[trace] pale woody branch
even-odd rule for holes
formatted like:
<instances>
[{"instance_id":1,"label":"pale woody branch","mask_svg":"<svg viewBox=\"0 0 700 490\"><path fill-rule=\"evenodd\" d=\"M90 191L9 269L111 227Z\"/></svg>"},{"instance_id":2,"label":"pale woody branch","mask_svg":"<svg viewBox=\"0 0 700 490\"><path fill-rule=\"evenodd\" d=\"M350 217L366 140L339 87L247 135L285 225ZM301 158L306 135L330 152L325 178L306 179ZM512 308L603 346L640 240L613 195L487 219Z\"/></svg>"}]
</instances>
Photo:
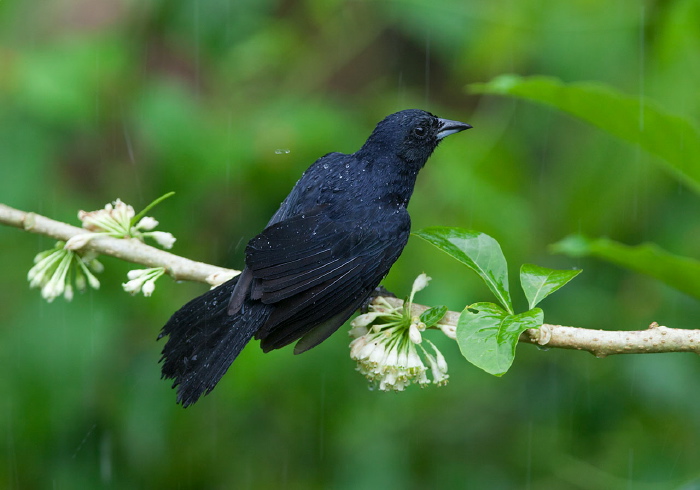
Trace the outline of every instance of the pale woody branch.
<instances>
[{"instance_id":1,"label":"pale woody branch","mask_svg":"<svg viewBox=\"0 0 700 490\"><path fill-rule=\"evenodd\" d=\"M668 328L653 322L648 329L637 331L607 331L546 324L539 329L529 329L521 335L520 341L554 348L582 350L590 352L600 358L614 354L681 352L693 352L700 355L700 330ZM129 240L103 236L90 240L85 247L99 253L150 267L164 267L169 275L177 280L188 280L214 285L220 283L220 277L230 277L239 272L187 259L152 247L134 239ZM86 230L31 213L23 212L0 203L0 223L64 241ZM450 311L441 319L440 324L453 327L457 325L460 313ZM403 303L399 298L382 297L393 306L399 306ZM413 304L413 313L418 315L429 307Z\"/></svg>"},{"instance_id":2,"label":"pale woody branch","mask_svg":"<svg viewBox=\"0 0 700 490\"><path fill-rule=\"evenodd\" d=\"M149 267L164 267L167 274L176 280L184 280L193 281L216 285L221 283L220 278L231 277L239 272L187 259L147 245L136 239L123 239L106 236L98 236L86 243L85 248L106 255ZM48 236L57 240L66 241L76 235L85 233L86 230L33 213L28 213L0 204L0 223L17 227L33 233Z\"/></svg>"},{"instance_id":3,"label":"pale woody branch","mask_svg":"<svg viewBox=\"0 0 700 490\"><path fill-rule=\"evenodd\" d=\"M615 354L663 353L672 352L693 352L700 355L700 330L680 329L661 326L655 322L650 325L648 329L636 331L612 331L581 328L557 325L545 324L539 329L527 329L520 337L520 342L530 343L553 348L558 348L588 351L598 357L604 357ZM456 326L460 313L449 311L439 323L443 325ZM413 315L419 315L429 307L413 304ZM401 306L404 302L397 298L382 298L394 306Z\"/></svg>"}]
</instances>

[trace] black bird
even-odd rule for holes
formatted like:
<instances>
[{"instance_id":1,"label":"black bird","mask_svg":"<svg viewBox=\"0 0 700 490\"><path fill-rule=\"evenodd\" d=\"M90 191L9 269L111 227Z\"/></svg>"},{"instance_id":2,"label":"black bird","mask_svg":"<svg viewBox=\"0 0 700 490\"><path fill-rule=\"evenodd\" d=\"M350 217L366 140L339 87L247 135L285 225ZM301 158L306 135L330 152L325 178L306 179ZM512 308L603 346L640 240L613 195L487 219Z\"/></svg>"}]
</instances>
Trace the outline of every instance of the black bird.
<instances>
[{"instance_id":1,"label":"black bird","mask_svg":"<svg viewBox=\"0 0 700 490\"><path fill-rule=\"evenodd\" d=\"M250 241L245 250L245 268L239 276L192 300L175 313L163 328L158 338L170 336L162 351L162 376L174 380L173 387L177 387L177 401L186 407L212 390L247 343L255 336L264 352L283 347L298 340L293 353L299 354L321 343L342 325L368 298L401 254L410 234L410 218L406 209L419 171L444 137L471 128L469 124L439 118L423 110L404 110L388 116L378 124L363 146L353 154L330 153L320 158L307 169L261 233Z\"/></svg>"}]
</instances>

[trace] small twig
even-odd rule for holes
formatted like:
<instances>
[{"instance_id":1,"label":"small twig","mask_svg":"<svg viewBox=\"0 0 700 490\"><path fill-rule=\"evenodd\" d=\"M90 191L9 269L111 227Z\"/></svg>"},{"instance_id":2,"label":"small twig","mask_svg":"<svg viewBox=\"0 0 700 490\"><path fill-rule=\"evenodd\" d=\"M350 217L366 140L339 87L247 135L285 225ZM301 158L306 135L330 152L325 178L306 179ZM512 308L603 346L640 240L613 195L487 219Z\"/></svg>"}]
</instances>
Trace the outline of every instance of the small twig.
<instances>
[{"instance_id":1,"label":"small twig","mask_svg":"<svg viewBox=\"0 0 700 490\"><path fill-rule=\"evenodd\" d=\"M527 329L520 337L519 341L553 348L571 349L587 351L600 358L615 354L665 353L672 352L693 352L700 355L700 330L679 329L661 326L654 321L647 330L631 331L615 331L597 330L557 325L545 324L539 329ZM458 312L448 311L439 323L445 325L456 326L460 315ZM400 307L404 302L398 298L386 297L381 298L395 307ZM412 304L412 313L417 316L429 308L427 306Z\"/></svg>"},{"instance_id":2,"label":"small twig","mask_svg":"<svg viewBox=\"0 0 700 490\"><path fill-rule=\"evenodd\" d=\"M680 352L692 352L700 354L700 330L669 328L653 323L648 329L637 331L606 331L547 324L538 329L528 329L521 336L519 341L554 348L585 350L599 357L617 354ZM127 261L151 267L164 267L169 275L178 280L186 280L218 285L217 277L228 276L239 272L187 259L146 245L135 239L124 239L102 236L94 238L87 243L86 248ZM0 203L0 223L65 241L75 235L85 233L84 229L53 220L37 214L24 212ZM456 327L460 313L448 311L439 324ZM403 301L394 297L383 296L374 299L375 304L379 299L397 307L402 305ZM429 307L413 303L412 310L417 317Z\"/></svg>"},{"instance_id":3,"label":"small twig","mask_svg":"<svg viewBox=\"0 0 700 490\"><path fill-rule=\"evenodd\" d=\"M150 267L164 267L167 274L176 280L185 280L205 283L212 285L218 284L217 277L234 275L239 272L184 258L147 245L136 239L123 239L106 236L92 238L85 246L86 249L92 250L100 254L111 256L130 262ZM18 210L0 203L0 223L20 228L26 231L51 237L57 240L66 241L76 235L85 233L86 230L33 213Z\"/></svg>"}]
</instances>

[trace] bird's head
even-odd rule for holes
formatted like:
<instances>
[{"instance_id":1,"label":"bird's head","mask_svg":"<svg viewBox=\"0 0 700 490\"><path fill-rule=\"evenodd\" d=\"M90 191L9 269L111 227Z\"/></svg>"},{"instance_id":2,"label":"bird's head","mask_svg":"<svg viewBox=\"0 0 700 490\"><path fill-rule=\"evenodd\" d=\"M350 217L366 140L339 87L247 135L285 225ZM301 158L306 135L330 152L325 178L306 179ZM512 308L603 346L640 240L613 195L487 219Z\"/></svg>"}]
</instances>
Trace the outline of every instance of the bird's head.
<instances>
[{"instance_id":1,"label":"bird's head","mask_svg":"<svg viewBox=\"0 0 700 490\"><path fill-rule=\"evenodd\" d=\"M416 109L409 109L392 114L383 119L377 126L360 151L369 155L390 152L398 156L407 163L420 169L425 163L442 139L451 134L472 128L472 126L465 123L439 118L428 112Z\"/></svg>"}]
</instances>

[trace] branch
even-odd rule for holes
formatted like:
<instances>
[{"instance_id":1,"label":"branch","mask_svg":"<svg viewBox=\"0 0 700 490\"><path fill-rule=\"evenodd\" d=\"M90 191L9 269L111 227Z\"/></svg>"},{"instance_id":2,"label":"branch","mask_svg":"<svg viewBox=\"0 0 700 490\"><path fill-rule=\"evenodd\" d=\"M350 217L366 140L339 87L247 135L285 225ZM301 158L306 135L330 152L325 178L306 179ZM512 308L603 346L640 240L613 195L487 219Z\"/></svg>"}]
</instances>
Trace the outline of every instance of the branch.
<instances>
[{"instance_id":1,"label":"branch","mask_svg":"<svg viewBox=\"0 0 700 490\"><path fill-rule=\"evenodd\" d=\"M648 329L637 331L606 331L547 324L538 329L529 329L521 334L520 341L549 347L589 351L599 358L617 354L657 353L672 352L692 352L700 354L700 330L668 328L654 322ZM121 239L104 236L91 239L85 247L98 253L149 267L164 267L167 273L175 279L200 282L214 285L219 283L216 277L229 276L239 272L187 259L146 245L135 239ZM85 233L84 229L53 220L37 214L24 212L0 203L0 223L16 227L34 233L65 241L75 235ZM449 311L439 323L456 327L460 313ZM413 303L412 312L418 316L429 307ZM394 306L402 306L402 300L391 297L381 297Z\"/></svg>"},{"instance_id":2,"label":"branch","mask_svg":"<svg viewBox=\"0 0 700 490\"><path fill-rule=\"evenodd\" d=\"M615 354L665 353L674 352L693 352L700 355L700 330L669 328L654 322L646 330L632 331L615 331L597 330L558 325L544 324L538 329L529 329L521 334L519 341L554 348L570 349L587 351L600 358ZM456 327L460 314L449 310L439 324ZM381 298L397 308L403 305L403 300L392 297ZM429 307L413 303L412 308L412 314L418 316Z\"/></svg>"},{"instance_id":3,"label":"branch","mask_svg":"<svg viewBox=\"0 0 700 490\"><path fill-rule=\"evenodd\" d=\"M94 237L83 248L105 255L149 267L164 267L166 273L176 280L186 280L216 285L222 282L216 279L222 277L228 277L239 272L184 258L147 245L136 239L123 239L106 236ZM19 228L29 232L47 236L59 240L66 241L76 235L85 233L86 230L33 213L18 210L0 203L0 223Z\"/></svg>"}]
</instances>

